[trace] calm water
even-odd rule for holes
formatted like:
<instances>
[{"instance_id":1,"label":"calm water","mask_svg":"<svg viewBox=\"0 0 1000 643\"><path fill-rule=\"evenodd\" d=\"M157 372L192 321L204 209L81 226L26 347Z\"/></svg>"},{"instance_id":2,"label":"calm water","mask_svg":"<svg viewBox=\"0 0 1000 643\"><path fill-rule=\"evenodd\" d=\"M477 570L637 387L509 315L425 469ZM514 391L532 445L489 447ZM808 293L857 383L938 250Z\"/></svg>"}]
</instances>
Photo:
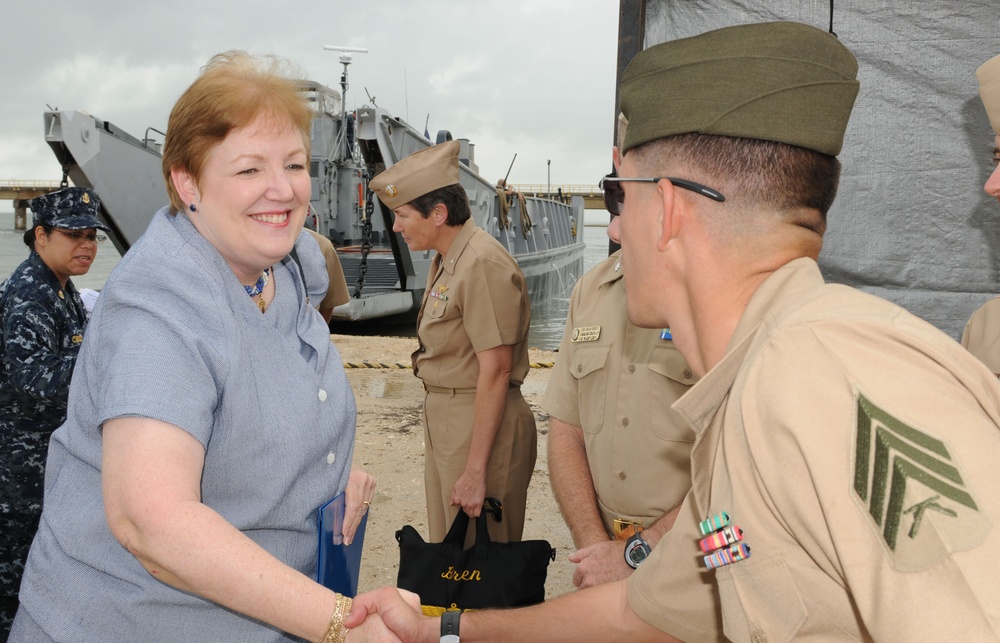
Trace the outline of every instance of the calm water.
<instances>
[{"instance_id":1,"label":"calm water","mask_svg":"<svg viewBox=\"0 0 1000 643\"><path fill-rule=\"evenodd\" d=\"M533 308L531 325L529 333L529 346L540 349L555 350L562 339L572 286L568 284L564 296L548 300L544 306ZM587 225L584 230L584 238L586 245L584 260L584 271L589 270L608 256L608 239L605 225ZM608 217L606 212L587 211L587 216L592 220L604 221L603 217Z\"/></svg>"},{"instance_id":2,"label":"calm water","mask_svg":"<svg viewBox=\"0 0 1000 643\"><path fill-rule=\"evenodd\" d=\"M557 348L563 333L571 289L571 285L567 285L565 295L548 301L545 306L533 310L529 341L531 347L550 350ZM0 212L0 281L12 272L27 256L27 249L22 242L23 232L14 230L13 212ZM585 219L590 223L583 228L586 247L584 262L585 272L608 256L608 239L606 235L607 212L588 209ZM117 251L109 241L101 245L91 270L85 275L73 278L73 282L80 288L102 289L109 274L121 259ZM404 326L394 325L364 325L375 334L413 336L416 332L411 323ZM354 326L351 331L361 331L361 326Z\"/></svg>"}]
</instances>

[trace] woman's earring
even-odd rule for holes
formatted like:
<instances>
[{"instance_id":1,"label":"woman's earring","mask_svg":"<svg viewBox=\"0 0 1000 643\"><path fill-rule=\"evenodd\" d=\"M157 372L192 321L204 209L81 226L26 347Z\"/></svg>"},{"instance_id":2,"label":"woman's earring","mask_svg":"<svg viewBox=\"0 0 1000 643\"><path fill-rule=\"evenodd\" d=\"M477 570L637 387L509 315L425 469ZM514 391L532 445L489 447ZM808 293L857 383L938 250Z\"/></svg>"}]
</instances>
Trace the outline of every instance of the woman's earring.
<instances>
[{"instance_id":1,"label":"woman's earring","mask_svg":"<svg viewBox=\"0 0 1000 643\"><path fill-rule=\"evenodd\" d=\"M191 212L195 212L197 211L196 207L193 203L189 205L189 208Z\"/></svg>"}]
</instances>

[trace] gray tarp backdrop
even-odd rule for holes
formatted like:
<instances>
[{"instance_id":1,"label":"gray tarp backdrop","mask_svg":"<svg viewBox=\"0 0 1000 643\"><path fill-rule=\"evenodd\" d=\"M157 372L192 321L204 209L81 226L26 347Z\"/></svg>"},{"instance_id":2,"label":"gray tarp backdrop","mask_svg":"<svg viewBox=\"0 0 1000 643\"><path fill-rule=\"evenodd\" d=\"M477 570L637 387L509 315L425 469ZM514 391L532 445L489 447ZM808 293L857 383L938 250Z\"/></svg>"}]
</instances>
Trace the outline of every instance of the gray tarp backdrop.
<instances>
[{"instance_id":1,"label":"gray tarp backdrop","mask_svg":"<svg viewBox=\"0 0 1000 643\"><path fill-rule=\"evenodd\" d=\"M832 209L820 264L827 281L852 285L895 302L958 339L972 311L1000 291L1000 203L984 194L982 187L992 170L993 134L979 98L975 71L982 62L1000 53L1000 0L837 0L833 5L833 30L858 59L861 87L840 157L844 168L838 197ZM644 47L730 25L777 20L793 20L829 30L830 0L646 0Z\"/></svg>"}]
</instances>

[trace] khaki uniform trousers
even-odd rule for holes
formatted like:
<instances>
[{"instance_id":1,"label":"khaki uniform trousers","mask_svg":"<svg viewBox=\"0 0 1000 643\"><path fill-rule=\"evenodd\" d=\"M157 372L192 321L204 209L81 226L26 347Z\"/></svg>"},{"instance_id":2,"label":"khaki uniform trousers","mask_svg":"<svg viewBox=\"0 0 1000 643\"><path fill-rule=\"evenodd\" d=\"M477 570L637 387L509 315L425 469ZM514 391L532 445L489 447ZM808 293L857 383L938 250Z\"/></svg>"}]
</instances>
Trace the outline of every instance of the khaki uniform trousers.
<instances>
[{"instance_id":1,"label":"khaki uniform trousers","mask_svg":"<svg viewBox=\"0 0 1000 643\"><path fill-rule=\"evenodd\" d=\"M475 391L470 389L460 389L454 393L428 392L425 398L424 415L425 465L425 487L428 515L429 542L439 542L443 539L460 509L451 505L451 494L456 482L465 470L471 444L475 402ZM503 503L503 520L499 523L487 516L490 540L501 542L521 541L524 526L527 491L537 456L537 435L532 411L517 387L508 388L505 408L489 459L486 480L486 496L496 498ZM474 523L470 523L465 546L471 545L475 539Z\"/></svg>"}]
</instances>

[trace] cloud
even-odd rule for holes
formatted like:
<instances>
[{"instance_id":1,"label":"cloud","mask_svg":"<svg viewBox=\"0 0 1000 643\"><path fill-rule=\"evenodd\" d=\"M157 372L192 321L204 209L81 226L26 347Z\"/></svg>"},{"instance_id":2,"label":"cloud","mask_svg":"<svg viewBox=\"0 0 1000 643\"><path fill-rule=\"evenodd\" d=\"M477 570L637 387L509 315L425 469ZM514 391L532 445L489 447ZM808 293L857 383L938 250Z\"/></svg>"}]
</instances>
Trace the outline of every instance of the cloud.
<instances>
[{"instance_id":1,"label":"cloud","mask_svg":"<svg viewBox=\"0 0 1000 643\"><path fill-rule=\"evenodd\" d=\"M355 54L348 70L350 85L345 102L350 109L368 103L370 94L382 106L421 130L429 114L431 132L444 128L475 143L482 174L492 180L504 175L515 151L519 155L511 178L526 182L545 182L548 158L571 181L591 181L606 171L612 134L618 3L605 0L423 0L384 0L368 3L328 0L283 6L264 0L176 0L170 4L128 3L118 0L50 0L46 2L15 2L5 9L5 24L23 25L0 38L0 58L16 63L4 65L3 82L10 92L0 104L0 179L59 180L60 170L43 138L42 116L47 106L86 111L140 138L148 126L164 130L171 106L211 55L232 48L281 55L301 67L310 78L339 90L342 68L337 53L321 49L326 44L365 47L370 52Z\"/></svg>"},{"instance_id":2,"label":"cloud","mask_svg":"<svg viewBox=\"0 0 1000 643\"><path fill-rule=\"evenodd\" d=\"M468 82L471 77L487 68L488 57L480 55L470 58L462 58L454 61L451 65L437 73L431 73L428 77L429 84L434 91L440 95L447 96L455 93L456 85L464 81ZM478 78L472 81L477 82Z\"/></svg>"}]
</instances>

